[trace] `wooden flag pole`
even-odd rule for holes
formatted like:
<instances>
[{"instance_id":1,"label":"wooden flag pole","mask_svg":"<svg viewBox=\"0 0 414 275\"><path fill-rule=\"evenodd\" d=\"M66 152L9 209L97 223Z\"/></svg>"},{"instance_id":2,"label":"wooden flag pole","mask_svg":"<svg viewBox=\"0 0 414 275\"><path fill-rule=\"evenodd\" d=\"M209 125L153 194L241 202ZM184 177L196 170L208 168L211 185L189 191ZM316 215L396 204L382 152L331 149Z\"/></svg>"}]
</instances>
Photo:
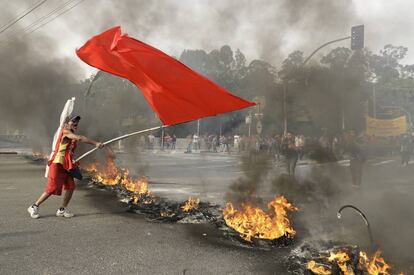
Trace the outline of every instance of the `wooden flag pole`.
<instances>
[{"instance_id":1,"label":"wooden flag pole","mask_svg":"<svg viewBox=\"0 0 414 275\"><path fill-rule=\"evenodd\" d=\"M164 126L159 126L150 128L135 132L123 135L107 141L102 144L107 145L119 140L125 139L129 137L147 132L153 131L158 129L162 129L170 126L168 125L162 125ZM89 155L98 149L99 148L95 148L85 153L76 159L75 162L77 162Z\"/></svg>"}]
</instances>

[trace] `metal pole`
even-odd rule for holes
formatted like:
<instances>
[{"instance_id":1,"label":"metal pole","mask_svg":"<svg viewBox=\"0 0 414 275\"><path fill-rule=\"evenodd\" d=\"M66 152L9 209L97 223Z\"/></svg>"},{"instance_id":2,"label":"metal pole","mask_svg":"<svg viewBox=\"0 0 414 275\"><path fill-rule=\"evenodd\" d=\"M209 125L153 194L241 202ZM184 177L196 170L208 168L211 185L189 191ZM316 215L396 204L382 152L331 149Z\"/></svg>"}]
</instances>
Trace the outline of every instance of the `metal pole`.
<instances>
[{"instance_id":1,"label":"metal pole","mask_svg":"<svg viewBox=\"0 0 414 275\"><path fill-rule=\"evenodd\" d=\"M351 39L351 36L347 36L349 37L346 37L330 41L322 45L312 52L306 59L303 63L302 66L304 66L310 59L315 53L324 47L328 45L333 43L338 42L349 39Z\"/></svg>"},{"instance_id":2,"label":"metal pole","mask_svg":"<svg viewBox=\"0 0 414 275\"><path fill-rule=\"evenodd\" d=\"M305 65L311 58L314 54L324 47L331 44L345 40L351 39L351 36L347 36L347 37L337 39L327 42L323 44L312 52L305 60L302 64L301 67L305 66ZM342 105L342 130L346 129L345 128L344 108ZM287 121L286 121L285 122L285 134L287 130ZM285 115L285 120L286 120L286 114ZM343 103L342 104L343 106Z\"/></svg>"},{"instance_id":3,"label":"metal pole","mask_svg":"<svg viewBox=\"0 0 414 275\"><path fill-rule=\"evenodd\" d=\"M373 117L376 118L376 94L375 83L373 86Z\"/></svg>"},{"instance_id":4,"label":"metal pole","mask_svg":"<svg viewBox=\"0 0 414 275\"><path fill-rule=\"evenodd\" d=\"M251 123L249 123L248 131L248 135L250 138L251 134Z\"/></svg>"},{"instance_id":5,"label":"metal pole","mask_svg":"<svg viewBox=\"0 0 414 275\"><path fill-rule=\"evenodd\" d=\"M197 122L197 136L200 137L200 119L198 119Z\"/></svg>"},{"instance_id":6,"label":"metal pole","mask_svg":"<svg viewBox=\"0 0 414 275\"><path fill-rule=\"evenodd\" d=\"M221 118L219 118L219 134L220 138L222 134L222 129Z\"/></svg>"},{"instance_id":7,"label":"metal pole","mask_svg":"<svg viewBox=\"0 0 414 275\"><path fill-rule=\"evenodd\" d=\"M102 144L107 145L116 141L124 139L129 137L132 136L143 133L159 129L161 128L162 129L170 126L168 125L164 125L166 126L159 126L139 131L124 135L121 136L107 141ZM95 148L85 153L76 159L75 162L77 162L89 155L98 149L99 148Z\"/></svg>"},{"instance_id":8,"label":"metal pole","mask_svg":"<svg viewBox=\"0 0 414 275\"><path fill-rule=\"evenodd\" d=\"M86 117L87 109L88 111L87 104L87 100L91 93L91 90L94 83L98 78L102 76L103 71L99 70L95 75L91 81L90 82L87 89L86 90L84 94L84 113Z\"/></svg>"},{"instance_id":9,"label":"metal pole","mask_svg":"<svg viewBox=\"0 0 414 275\"><path fill-rule=\"evenodd\" d=\"M286 136L287 132L287 109L286 98L286 94L287 84L284 84L283 88L284 94L283 106L284 112L284 133Z\"/></svg>"},{"instance_id":10,"label":"metal pole","mask_svg":"<svg viewBox=\"0 0 414 275\"><path fill-rule=\"evenodd\" d=\"M161 150L164 150L164 128L161 128Z\"/></svg>"},{"instance_id":11,"label":"metal pole","mask_svg":"<svg viewBox=\"0 0 414 275\"><path fill-rule=\"evenodd\" d=\"M409 122L409 128L411 131L412 126L411 113L410 114L407 110L406 112L408 116Z\"/></svg>"}]
</instances>

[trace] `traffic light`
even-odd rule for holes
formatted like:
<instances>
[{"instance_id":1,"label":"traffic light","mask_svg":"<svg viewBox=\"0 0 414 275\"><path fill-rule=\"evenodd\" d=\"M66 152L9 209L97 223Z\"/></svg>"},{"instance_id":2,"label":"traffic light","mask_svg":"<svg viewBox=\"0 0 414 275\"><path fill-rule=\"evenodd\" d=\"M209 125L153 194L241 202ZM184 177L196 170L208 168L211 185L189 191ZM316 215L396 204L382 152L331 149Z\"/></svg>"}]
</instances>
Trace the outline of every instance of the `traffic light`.
<instances>
[{"instance_id":1,"label":"traffic light","mask_svg":"<svg viewBox=\"0 0 414 275\"><path fill-rule=\"evenodd\" d=\"M354 50L363 49L364 47L364 25L360 25L356 26L353 26L351 29L351 49Z\"/></svg>"}]
</instances>

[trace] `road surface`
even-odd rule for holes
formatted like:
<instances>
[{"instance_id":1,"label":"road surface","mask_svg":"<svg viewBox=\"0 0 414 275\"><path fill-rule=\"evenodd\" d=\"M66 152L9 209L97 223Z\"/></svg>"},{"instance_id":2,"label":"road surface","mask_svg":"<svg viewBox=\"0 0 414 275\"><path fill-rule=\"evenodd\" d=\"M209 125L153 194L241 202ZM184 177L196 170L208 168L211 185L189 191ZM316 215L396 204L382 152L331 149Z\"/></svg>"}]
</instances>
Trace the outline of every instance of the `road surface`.
<instances>
[{"instance_id":1,"label":"road surface","mask_svg":"<svg viewBox=\"0 0 414 275\"><path fill-rule=\"evenodd\" d=\"M54 214L60 203L61 198L53 197L41 207L41 218L37 220L29 219L26 209L44 189L44 165L30 160L20 155L0 154L0 274L218 274L287 274L284 259L290 249L276 249L269 251L243 248L227 239L212 225L168 224L147 223L142 216L126 212L126 207L111 193L101 190L87 188L85 184L80 184L70 208L77 216L72 219L56 218ZM376 243L388 260L408 274L414 273L412 250L414 243L412 235L414 216L413 200L414 190L412 166L401 167L397 158L371 159L365 166L362 189L357 190L347 189L336 202L325 210L325 214L335 218L338 205L351 203L363 210L370 221ZM175 200L184 200L190 195L200 196L203 200L224 203L230 185L244 174L239 156L222 154L153 153L145 152L138 155L118 155L117 162L119 166L129 168L132 174L144 173L150 180L150 190L157 195ZM350 187L349 164L346 160L338 163L321 165L306 161L301 162L297 169L297 177L300 181L313 177L315 183L321 175L330 179L332 184ZM364 227L353 213L344 213L344 224L350 221L358 234L344 237L343 241L360 244L367 237ZM318 232L315 225L309 224L312 239L324 239L328 232ZM268 178L284 173L284 168L276 163L272 163ZM262 194L265 199L273 196L266 180L261 185ZM6 150L12 150L11 144Z\"/></svg>"}]
</instances>

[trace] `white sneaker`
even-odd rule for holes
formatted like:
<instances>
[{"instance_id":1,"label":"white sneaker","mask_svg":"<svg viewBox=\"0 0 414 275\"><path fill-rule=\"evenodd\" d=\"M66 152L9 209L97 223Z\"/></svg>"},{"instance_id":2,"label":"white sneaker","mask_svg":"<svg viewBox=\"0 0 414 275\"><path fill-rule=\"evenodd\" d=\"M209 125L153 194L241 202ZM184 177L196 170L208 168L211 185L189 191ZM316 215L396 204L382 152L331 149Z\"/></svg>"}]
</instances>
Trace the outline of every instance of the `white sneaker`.
<instances>
[{"instance_id":1,"label":"white sneaker","mask_svg":"<svg viewBox=\"0 0 414 275\"><path fill-rule=\"evenodd\" d=\"M31 218L36 219L40 217L38 209L38 206L32 205L26 210L29 212Z\"/></svg>"},{"instance_id":2,"label":"white sneaker","mask_svg":"<svg viewBox=\"0 0 414 275\"><path fill-rule=\"evenodd\" d=\"M75 215L68 210L69 209L64 208L63 210L59 209L57 210L56 215L57 217L61 217L70 218L74 216Z\"/></svg>"}]
</instances>

